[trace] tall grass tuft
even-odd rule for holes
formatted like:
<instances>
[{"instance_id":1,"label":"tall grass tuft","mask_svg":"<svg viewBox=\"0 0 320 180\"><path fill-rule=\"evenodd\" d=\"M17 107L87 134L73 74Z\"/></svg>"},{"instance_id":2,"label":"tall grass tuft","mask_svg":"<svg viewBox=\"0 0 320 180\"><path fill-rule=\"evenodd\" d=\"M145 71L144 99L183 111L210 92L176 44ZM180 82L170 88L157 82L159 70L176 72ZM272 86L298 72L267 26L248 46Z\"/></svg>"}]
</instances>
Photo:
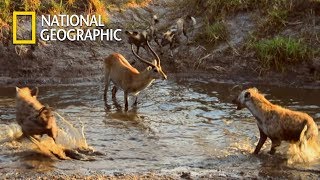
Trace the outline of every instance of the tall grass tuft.
<instances>
[{"instance_id":1,"label":"tall grass tuft","mask_svg":"<svg viewBox=\"0 0 320 180\"><path fill-rule=\"evenodd\" d=\"M214 43L212 44L219 42L227 40L228 36L228 31L226 26L224 22L220 21L221 22L217 22L210 25L208 25L205 27L205 31L197 37L198 42L199 41L203 41L207 43Z\"/></svg>"},{"instance_id":2,"label":"tall grass tuft","mask_svg":"<svg viewBox=\"0 0 320 180\"><path fill-rule=\"evenodd\" d=\"M263 40L254 43L253 45L256 55L264 69L268 69L275 68L276 70L284 72L287 69L288 65L291 65L299 63L310 60L312 56L312 50L305 44L300 40L295 39L291 38L281 37L275 37L275 38Z\"/></svg>"}]
</instances>

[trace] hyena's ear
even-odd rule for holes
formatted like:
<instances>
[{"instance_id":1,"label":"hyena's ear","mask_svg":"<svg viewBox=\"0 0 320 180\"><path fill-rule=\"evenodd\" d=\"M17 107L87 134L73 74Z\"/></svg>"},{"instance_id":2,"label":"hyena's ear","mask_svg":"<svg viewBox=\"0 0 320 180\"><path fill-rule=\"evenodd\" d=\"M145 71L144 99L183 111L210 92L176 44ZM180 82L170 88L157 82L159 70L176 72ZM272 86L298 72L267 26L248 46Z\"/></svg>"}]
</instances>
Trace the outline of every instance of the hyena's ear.
<instances>
[{"instance_id":1,"label":"hyena's ear","mask_svg":"<svg viewBox=\"0 0 320 180\"><path fill-rule=\"evenodd\" d=\"M31 96L33 96L37 97L38 95L39 90L38 87L36 87L32 89L31 92Z\"/></svg>"},{"instance_id":2,"label":"hyena's ear","mask_svg":"<svg viewBox=\"0 0 320 180\"><path fill-rule=\"evenodd\" d=\"M251 88L256 92L258 92L258 89L255 87Z\"/></svg>"},{"instance_id":3,"label":"hyena's ear","mask_svg":"<svg viewBox=\"0 0 320 180\"><path fill-rule=\"evenodd\" d=\"M245 92L245 95L244 96L246 100L250 98L251 97L251 93L249 92Z\"/></svg>"}]
</instances>

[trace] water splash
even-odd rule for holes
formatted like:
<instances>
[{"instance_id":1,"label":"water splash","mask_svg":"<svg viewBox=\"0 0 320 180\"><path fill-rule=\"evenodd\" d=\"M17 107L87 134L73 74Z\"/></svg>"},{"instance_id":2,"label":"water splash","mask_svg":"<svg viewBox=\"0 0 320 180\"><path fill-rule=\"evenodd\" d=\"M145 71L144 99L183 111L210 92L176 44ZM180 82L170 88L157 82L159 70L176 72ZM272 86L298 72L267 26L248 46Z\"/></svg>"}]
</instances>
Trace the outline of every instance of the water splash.
<instances>
[{"instance_id":1,"label":"water splash","mask_svg":"<svg viewBox=\"0 0 320 180\"><path fill-rule=\"evenodd\" d=\"M317 139L318 138L310 138L309 141L305 135L305 131L307 130L307 125L305 125L305 126L301 133L299 142L290 144L288 151L289 158L288 159L288 164L301 163L305 163L305 164L314 162L320 159L319 157L320 153L320 149L319 142Z\"/></svg>"},{"instance_id":2,"label":"water splash","mask_svg":"<svg viewBox=\"0 0 320 180\"><path fill-rule=\"evenodd\" d=\"M17 139L22 136L22 132L21 128L18 124L14 123L10 123L12 124L0 126L0 142L1 144L7 142L12 141L16 139Z\"/></svg>"},{"instance_id":3,"label":"water splash","mask_svg":"<svg viewBox=\"0 0 320 180\"><path fill-rule=\"evenodd\" d=\"M57 139L57 143L62 145L66 148L73 149L89 149L92 148L88 146L84 133L84 126L82 122L81 125L81 130L77 128L73 125L67 120L58 113L56 111L55 114L58 118L57 119L56 117L57 123L59 126L59 130Z\"/></svg>"}]
</instances>

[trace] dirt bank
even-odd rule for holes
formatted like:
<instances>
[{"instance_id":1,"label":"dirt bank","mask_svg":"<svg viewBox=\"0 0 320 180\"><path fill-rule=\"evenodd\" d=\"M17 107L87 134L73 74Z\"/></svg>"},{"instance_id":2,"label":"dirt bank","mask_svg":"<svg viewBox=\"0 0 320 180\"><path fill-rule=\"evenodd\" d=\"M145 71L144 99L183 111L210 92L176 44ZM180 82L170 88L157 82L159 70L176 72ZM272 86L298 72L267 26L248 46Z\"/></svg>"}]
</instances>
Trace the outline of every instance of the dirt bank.
<instances>
[{"instance_id":1,"label":"dirt bank","mask_svg":"<svg viewBox=\"0 0 320 180\"><path fill-rule=\"evenodd\" d=\"M240 12L226 18L227 29L230 33L228 42L220 43L214 46L208 45L198 42L187 45L184 38L181 46L174 51L174 59L169 56L168 46L164 50L164 54L161 56L163 68L166 72L175 74L177 73L190 74L194 77L201 76L211 77L213 81L219 81L231 83L240 83L271 84L284 86L320 88L320 81L311 74L308 64L298 65L283 73L272 70L261 72L256 58L250 53L241 50L245 41L256 25L254 18L257 14L254 12ZM122 33L123 42L66 42L40 42L35 46L15 46L10 43L0 43L0 84L5 86L26 85L65 84L99 82L103 79L103 58L114 52L118 52L124 55L130 62L134 57L131 52L124 33ZM148 18L154 13L158 14L163 28L168 27L172 21L186 13L183 9L177 9L171 2L163 1L155 1L146 7L142 7L111 12L111 22L108 26L112 28L117 27L125 29L145 25ZM197 17L198 23L191 38L194 40L198 33L203 30L203 20L201 16ZM290 26L282 32L294 34L296 29L300 29L303 23L294 26ZM139 62L136 66L140 69L146 67ZM316 29L320 27L318 23L320 17L317 17ZM143 49L143 56L147 56Z\"/></svg>"}]
</instances>

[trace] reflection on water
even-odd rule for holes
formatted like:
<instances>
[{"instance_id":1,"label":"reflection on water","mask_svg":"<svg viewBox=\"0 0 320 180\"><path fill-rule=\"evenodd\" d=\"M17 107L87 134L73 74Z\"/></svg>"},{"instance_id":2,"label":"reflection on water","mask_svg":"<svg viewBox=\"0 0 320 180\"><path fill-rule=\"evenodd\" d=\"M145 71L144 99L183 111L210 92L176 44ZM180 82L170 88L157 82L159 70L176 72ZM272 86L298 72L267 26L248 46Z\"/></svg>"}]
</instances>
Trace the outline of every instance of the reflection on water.
<instances>
[{"instance_id":1,"label":"reflection on water","mask_svg":"<svg viewBox=\"0 0 320 180\"><path fill-rule=\"evenodd\" d=\"M179 77L174 81L157 81L150 87L139 95L137 107L125 112L110 103L111 107L110 111L105 111L102 95L103 91L102 84L95 86L41 87L39 97L41 101L48 104L78 127L83 123L88 144L92 146L97 150L107 154L93 162L63 161L48 164L55 169L72 171L77 168L86 171L94 170L106 172L141 172L157 170L163 171L180 168L197 171L217 170L233 172L235 177L245 172L249 172L248 176L252 175L261 176L281 176L300 177L301 173L311 173L320 168L319 163L309 166L286 166L285 150L274 156L266 154L270 147L269 140L262 150L262 154L258 156L251 155L259 137L255 120L247 110L236 111L234 106L230 103L232 99L236 94L230 91L233 85L211 83L210 80L188 80ZM309 113L313 117L320 118L320 102L317 98L320 94L319 90L311 90L263 86L258 88L263 91L272 102ZM9 124L14 121L14 102L15 92L14 88L0 88L0 116L2 125ZM0 155L0 166L10 168L16 167L25 160L15 154L21 147L11 151L9 147L2 144ZM123 94L120 90L117 95L118 103L123 106Z\"/></svg>"}]
</instances>

